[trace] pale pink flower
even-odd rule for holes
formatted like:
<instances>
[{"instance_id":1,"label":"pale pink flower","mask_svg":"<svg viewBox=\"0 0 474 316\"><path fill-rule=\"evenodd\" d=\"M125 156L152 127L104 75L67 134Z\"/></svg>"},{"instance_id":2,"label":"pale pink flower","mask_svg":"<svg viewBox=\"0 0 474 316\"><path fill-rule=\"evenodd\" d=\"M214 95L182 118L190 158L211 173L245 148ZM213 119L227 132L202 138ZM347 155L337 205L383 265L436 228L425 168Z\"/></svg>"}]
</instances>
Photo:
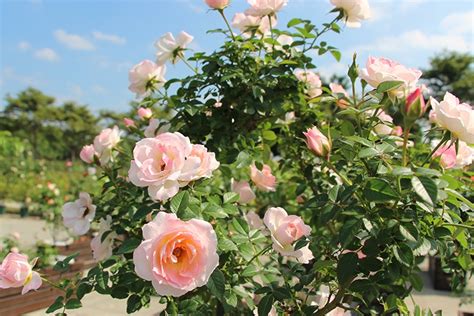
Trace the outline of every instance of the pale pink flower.
<instances>
[{"instance_id":1,"label":"pale pink flower","mask_svg":"<svg viewBox=\"0 0 474 316\"><path fill-rule=\"evenodd\" d=\"M347 108L350 104L348 101L343 98L340 98L339 94L344 96L342 97L349 98L349 95L342 85L335 83L330 83L329 86L333 94L337 97L336 105L343 109Z\"/></svg>"},{"instance_id":2,"label":"pale pink flower","mask_svg":"<svg viewBox=\"0 0 474 316\"><path fill-rule=\"evenodd\" d=\"M186 159L195 161L193 163L189 163L185 166L190 167L198 166L197 168L187 169L183 168L181 178L180 176L181 181L188 182L202 178L202 177L209 178L211 177L213 172L219 167L219 163L216 159L214 153L208 151L206 147L202 145L198 144L192 145L192 150L190 154Z\"/></svg>"},{"instance_id":3,"label":"pale pink flower","mask_svg":"<svg viewBox=\"0 0 474 316\"><path fill-rule=\"evenodd\" d=\"M263 220L262 220L258 214L253 211L250 211L244 215L246 220L249 225L250 228L253 229L261 229L265 228Z\"/></svg>"},{"instance_id":4,"label":"pale pink flower","mask_svg":"<svg viewBox=\"0 0 474 316\"><path fill-rule=\"evenodd\" d=\"M178 59L183 57L183 51L187 46L193 40L193 36L190 35L183 31L178 34L176 40L172 33L169 32L164 35L154 44L157 49L157 64L161 65L165 64L169 59L174 65Z\"/></svg>"},{"instance_id":5,"label":"pale pink flower","mask_svg":"<svg viewBox=\"0 0 474 316\"><path fill-rule=\"evenodd\" d=\"M332 146L330 141L325 135L320 132L318 128L313 126L313 127L308 129L304 134L306 138L306 143L308 147L311 151L318 156L323 157L328 157Z\"/></svg>"},{"instance_id":6,"label":"pale pink flower","mask_svg":"<svg viewBox=\"0 0 474 316\"><path fill-rule=\"evenodd\" d=\"M285 34L281 34L275 39L277 43L273 44L265 42L264 45L267 50L269 50L273 49L283 51L284 46L290 46L290 49L293 42L293 37L290 36Z\"/></svg>"},{"instance_id":7,"label":"pale pink flower","mask_svg":"<svg viewBox=\"0 0 474 316\"><path fill-rule=\"evenodd\" d=\"M101 164L105 164L111 159L112 155L112 150L120 141L120 132L119 127L115 126L112 128L107 128L101 131L100 134L95 137L94 142L94 148L99 157Z\"/></svg>"},{"instance_id":8,"label":"pale pink flower","mask_svg":"<svg viewBox=\"0 0 474 316\"><path fill-rule=\"evenodd\" d=\"M229 5L229 0L205 0L205 2L210 8L218 10L222 10L223 9Z\"/></svg>"},{"instance_id":9,"label":"pale pink flower","mask_svg":"<svg viewBox=\"0 0 474 316\"><path fill-rule=\"evenodd\" d=\"M399 137L403 135L403 130L401 126L394 126L391 133L392 135L399 136Z\"/></svg>"},{"instance_id":10,"label":"pale pink flower","mask_svg":"<svg viewBox=\"0 0 474 316\"><path fill-rule=\"evenodd\" d=\"M89 145L87 145L83 146L80 152L80 157L84 162L89 164L93 162L94 160L94 156L97 154L95 149L93 145L91 144Z\"/></svg>"},{"instance_id":11,"label":"pale pink flower","mask_svg":"<svg viewBox=\"0 0 474 316\"><path fill-rule=\"evenodd\" d=\"M96 206L92 204L92 200L89 194L85 192L80 192L79 197L80 198L73 202L68 202L64 204L62 213L64 225L73 231L76 235L82 235L88 232L90 228L90 224L95 216L96 210Z\"/></svg>"},{"instance_id":12,"label":"pale pink flower","mask_svg":"<svg viewBox=\"0 0 474 316\"><path fill-rule=\"evenodd\" d=\"M126 127L130 128L131 127L135 127L135 123L132 119L128 118L124 118L123 121Z\"/></svg>"},{"instance_id":13,"label":"pale pink flower","mask_svg":"<svg viewBox=\"0 0 474 316\"><path fill-rule=\"evenodd\" d=\"M152 138L156 136L156 134L160 121L157 119L150 119L149 124L145 129L144 133L145 137ZM164 128L160 128L160 129L158 132L158 133L167 131L165 130L161 130Z\"/></svg>"},{"instance_id":14,"label":"pale pink flower","mask_svg":"<svg viewBox=\"0 0 474 316\"><path fill-rule=\"evenodd\" d=\"M400 81L404 83L401 86L389 92L395 96L400 97L408 96L407 95L416 88L417 83L422 74L420 70L412 68L408 68L398 62L385 58L381 58L369 57L365 68L361 69L359 72L359 76L363 79L370 85L376 89L381 82L392 81Z\"/></svg>"},{"instance_id":15,"label":"pale pink flower","mask_svg":"<svg viewBox=\"0 0 474 316\"><path fill-rule=\"evenodd\" d=\"M245 204L255 199L255 194L251 188L249 183L246 181L236 181L233 179L231 179L231 190L234 192L239 194L239 203L241 204Z\"/></svg>"},{"instance_id":16,"label":"pale pink flower","mask_svg":"<svg viewBox=\"0 0 474 316\"><path fill-rule=\"evenodd\" d=\"M240 31L244 37L249 37L252 33L252 31L256 31L260 34L268 34L270 31L270 21L268 17L259 17L248 15L244 13L236 13L232 21L232 26L240 30ZM271 23L274 28L277 24L276 16L272 16L271 19L272 23Z\"/></svg>"},{"instance_id":17,"label":"pale pink flower","mask_svg":"<svg viewBox=\"0 0 474 316\"><path fill-rule=\"evenodd\" d=\"M265 191L275 191L276 183L276 178L272 173L270 166L264 164L261 171L257 169L257 168L253 163L250 167L250 171L251 171L250 175L251 179L253 182L260 190Z\"/></svg>"},{"instance_id":18,"label":"pale pink flower","mask_svg":"<svg viewBox=\"0 0 474 316\"><path fill-rule=\"evenodd\" d=\"M133 253L133 261L135 265L135 271L139 277L151 282L158 295L179 297L190 291L207 284L210 276L220 262L217 253L217 240L215 232L210 224L202 220L194 219L183 221L177 218L175 214L170 214L163 212L159 212L153 221L144 225L142 229L144 240Z\"/></svg>"},{"instance_id":19,"label":"pale pink flower","mask_svg":"<svg viewBox=\"0 0 474 316\"><path fill-rule=\"evenodd\" d=\"M269 15L273 15L287 5L288 0L247 0L247 1L251 7L244 12L248 15L260 17Z\"/></svg>"},{"instance_id":20,"label":"pale pink flower","mask_svg":"<svg viewBox=\"0 0 474 316\"><path fill-rule=\"evenodd\" d=\"M377 110L369 110L365 112L368 117L372 117L376 111L377 111L376 117L382 122L375 125L374 130L376 134L381 135L388 135L392 134L393 130L393 118L382 110L380 109L379 109Z\"/></svg>"},{"instance_id":21,"label":"pale pink flower","mask_svg":"<svg viewBox=\"0 0 474 316\"><path fill-rule=\"evenodd\" d=\"M164 77L166 70L165 65L158 65L149 60L145 60L134 66L129 72L129 90L137 94L137 96L147 96L152 90L156 90L160 89L164 85L166 81Z\"/></svg>"},{"instance_id":22,"label":"pale pink flower","mask_svg":"<svg viewBox=\"0 0 474 316\"><path fill-rule=\"evenodd\" d=\"M153 114L152 110L150 108L146 108L140 107L137 111L137 113L140 119L150 119Z\"/></svg>"},{"instance_id":23,"label":"pale pink flower","mask_svg":"<svg viewBox=\"0 0 474 316\"><path fill-rule=\"evenodd\" d=\"M97 235L92 239L90 244L94 260L98 261L102 261L112 256L114 239L117 237L117 234L114 232L109 233L103 241L101 240L104 233L111 230L112 219L109 214L105 219L101 218L100 221L99 231Z\"/></svg>"},{"instance_id":24,"label":"pale pink flower","mask_svg":"<svg viewBox=\"0 0 474 316\"><path fill-rule=\"evenodd\" d=\"M314 98L322 94L322 83L319 76L314 72L310 70L297 69L294 73L297 79L305 84L305 92L310 98Z\"/></svg>"},{"instance_id":25,"label":"pale pink flower","mask_svg":"<svg viewBox=\"0 0 474 316\"><path fill-rule=\"evenodd\" d=\"M279 207L274 207L267 210L264 216L264 221L265 225L270 231L273 243L273 249L282 255L294 257L301 263L307 264L311 260L314 258L311 251L307 245L295 251L293 243L304 236L309 236L311 231L310 227L304 223L300 216L292 215L288 215L284 209Z\"/></svg>"},{"instance_id":26,"label":"pale pink flower","mask_svg":"<svg viewBox=\"0 0 474 316\"><path fill-rule=\"evenodd\" d=\"M474 160L474 149L472 148L463 141L459 141L457 154L455 144L448 144L444 145L437 149L435 153L433 154L433 158L440 157L440 164L444 169L461 168L471 165Z\"/></svg>"},{"instance_id":27,"label":"pale pink flower","mask_svg":"<svg viewBox=\"0 0 474 316\"><path fill-rule=\"evenodd\" d=\"M28 261L28 256L22 254L10 252L4 259L0 267L0 289L23 287L21 294L24 294L31 290L36 290L41 287L42 283L40 275L36 272L32 270L34 265L35 259L31 265Z\"/></svg>"},{"instance_id":28,"label":"pale pink flower","mask_svg":"<svg viewBox=\"0 0 474 316\"><path fill-rule=\"evenodd\" d=\"M354 28L358 28L362 25L360 21L369 19L371 16L371 11L367 0L331 0L331 3L337 8L343 9L346 19L346 26Z\"/></svg>"},{"instance_id":29,"label":"pale pink flower","mask_svg":"<svg viewBox=\"0 0 474 316\"><path fill-rule=\"evenodd\" d=\"M474 144L474 111L470 104L464 103L460 103L459 99L447 91L442 102L438 102L433 98L431 98L431 103L434 113L436 124L445 129L449 130L453 135L453 137L457 138L469 144Z\"/></svg>"}]
</instances>

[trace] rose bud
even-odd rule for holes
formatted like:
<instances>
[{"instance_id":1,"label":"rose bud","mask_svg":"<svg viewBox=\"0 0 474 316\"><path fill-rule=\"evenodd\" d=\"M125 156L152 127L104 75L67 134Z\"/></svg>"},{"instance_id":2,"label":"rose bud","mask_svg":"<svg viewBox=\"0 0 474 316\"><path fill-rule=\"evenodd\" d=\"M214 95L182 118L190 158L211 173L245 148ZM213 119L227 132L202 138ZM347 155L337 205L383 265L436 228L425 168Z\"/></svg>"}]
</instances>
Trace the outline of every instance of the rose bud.
<instances>
[{"instance_id":1,"label":"rose bud","mask_svg":"<svg viewBox=\"0 0 474 316\"><path fill-rule=\"evenodd\" d=\"M410 121L414 121L419 118L423 115L426 109L426 105L423 97L421 88L418 88L415 90L407 97L404 109L402 112L406 119Z\"/></svg>"},{"instance_id":2,"label":"rose bud","mask_svg":"<svg viewBox=\"0 0 474 316\"><path fill-rule=\"evenodd\" d=\"M205 2L211 9L222 10L229 5L229 0L205 0Z\"/></svg>"},{"instance_id":3,"label":"rose bud","mask_svg":"<svg viewBox=\"0 0 474 316\"><path fill-rule=\"evenodd\" d=\"M303 133L306 137L306 143L309 149L314 152L318 156L323 157L327 157L331 150L331 143L328 138L317 129L317 127L313 127L306 130L308 131Z\"/></svg>"},{"instance_id":4,"label":"rose bud","mask_svg":"<svg viewBox=\"0 0 474 316\"><path fill-rule=\"evenodd\" d=\"M141 120L142 119L149 119L152 115L153 114L151 109L147 108L140 107L137 112L137 113Z\"/></svg>"},{"instance_id":5,"label":"rose bud","mask_svg":"<svg viewBox=\"0 0 474 316\"><path fill-rule=\"evenodd\" d=\"M124 118L123 121L126 127L130 128L131 127L135 127L135 124L133 120L129 118Z\"/></svg>"}]
</instances>

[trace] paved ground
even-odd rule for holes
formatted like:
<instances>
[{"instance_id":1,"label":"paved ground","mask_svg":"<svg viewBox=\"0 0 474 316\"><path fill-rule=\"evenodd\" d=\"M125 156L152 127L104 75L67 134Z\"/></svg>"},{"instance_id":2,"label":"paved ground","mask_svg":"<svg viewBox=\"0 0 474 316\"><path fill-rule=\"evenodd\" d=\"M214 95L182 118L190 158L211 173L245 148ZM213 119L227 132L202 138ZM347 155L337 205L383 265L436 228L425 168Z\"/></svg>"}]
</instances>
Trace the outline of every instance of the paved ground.
<instances>
[{"instance_id":1,"label":"paved ground","mask_svg":"<svg viewBox=\"0 0 474 316\"><path fill-rule=\"evenodd\" d=\"M431 308L433 312L439 309L443 310L443 316L457 316L459 310L470 312L474 312L474 304L459 307L460 299L452 295L448 292L432 290L432 285L427 273L425 271L422 275L425 282L425 289L420 293L414 293L413 298L418 305ZM11 216L0 215L0 237L16 232L20 233L21 237L21 243L26 246L34 244L38 240L50 239L51 237L44 222L36 219L28 218L19 218ZM99 316L126 315L126 301L114 299L94 293L86 296L83 300L83 308L75 311L68 312L68 315L79 316L101 315ZM149 309L144 309L135 315L158 315L164 308L158 301L158 299L152 299L151 304ZM45 315L44 309L27 315L34 316ZM411 311L413 311L411 299L407 299L407 303ZM63 233L61 237L63 239L68 237ZM426 271L426 264L422 269Z\"/></svg>"}]
</instances>

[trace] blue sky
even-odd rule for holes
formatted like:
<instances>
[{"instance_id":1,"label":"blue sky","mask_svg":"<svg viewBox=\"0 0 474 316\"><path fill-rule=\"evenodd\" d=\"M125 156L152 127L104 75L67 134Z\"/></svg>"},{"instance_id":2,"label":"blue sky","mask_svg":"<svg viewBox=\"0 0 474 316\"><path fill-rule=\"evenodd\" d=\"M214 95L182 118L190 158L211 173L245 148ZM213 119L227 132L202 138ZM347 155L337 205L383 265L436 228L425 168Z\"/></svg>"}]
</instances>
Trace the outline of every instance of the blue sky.
<instances>
[{"instance_id":1,"label":"blue sky","mask_svg":"<svg viewBox=\"0 0 474 316\"><path fill-rule=\"evenodd\" d=\"M206 34L206 30L225 26L216 12L209 11L202 0L0 0L1 39L0 72L0 91L3 99L6 93L14 94L30 85L58 98L59 102L70 100L89 105L95 112L101 109L126 110L134 95L128 91L128 69L143 59L154 59L155 50L152 44L167 31L175 33L184 30L196 37L190 48L199 51L211 51L222 43L222 35ZM342 63L336 63L330 56L316 57L315 62L323 76L344 72L354 51L358 52L360 65L364 64L368 55L389 57L412 67L425 67L433 53L446 49L466 52L474 50L474 0L369 0L373 17L358 29L345 28L341 35L333 34L325 38L330 44L339 48L343 54ZM328 0L289 0L288 4L279 15L278 27L283 28L292 17L310 19L317 24L330 21L331 17L328 13L332 8ZM189 71L182 63L175 66L168 66L166 78L181 77ZM236 12L242 12L248 6L245 0L233 0L230 8L226 11L230 20ZM6 103L2 100L0 108Z\"/></svg>"}]
</instances>

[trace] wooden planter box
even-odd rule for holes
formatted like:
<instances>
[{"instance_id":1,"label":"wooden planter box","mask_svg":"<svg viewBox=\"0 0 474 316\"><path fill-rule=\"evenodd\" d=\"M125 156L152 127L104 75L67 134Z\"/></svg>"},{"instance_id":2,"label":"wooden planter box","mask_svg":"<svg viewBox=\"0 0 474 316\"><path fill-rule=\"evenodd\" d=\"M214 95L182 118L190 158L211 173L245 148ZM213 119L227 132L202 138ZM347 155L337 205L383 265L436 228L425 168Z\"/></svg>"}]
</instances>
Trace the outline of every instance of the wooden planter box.
<instances>
[{"instance_id":1,"label":"wooden planter box","mask_svg":"<svg viewBox=\"0 0 474 316\"><path fill-rule=\"evenodd\" d=\"M0 289L0 316L15 316L45 308L51 305L59 295L63 295L63 292L54 288L43 281L43 285L36 291L31 291L21 296L22 288ZM62 279L72 278L78 273L82 274L87 269L95 265L90 248L90 237L82 237L70 245L57 247L59 254L66 256L78 252L80 253L76 258L75 263L71 264L68 272L62 274L56 271L51 268L47 268L39 272L44 275L49 281L56 282Z\"/></svg>"}]
</instances>

